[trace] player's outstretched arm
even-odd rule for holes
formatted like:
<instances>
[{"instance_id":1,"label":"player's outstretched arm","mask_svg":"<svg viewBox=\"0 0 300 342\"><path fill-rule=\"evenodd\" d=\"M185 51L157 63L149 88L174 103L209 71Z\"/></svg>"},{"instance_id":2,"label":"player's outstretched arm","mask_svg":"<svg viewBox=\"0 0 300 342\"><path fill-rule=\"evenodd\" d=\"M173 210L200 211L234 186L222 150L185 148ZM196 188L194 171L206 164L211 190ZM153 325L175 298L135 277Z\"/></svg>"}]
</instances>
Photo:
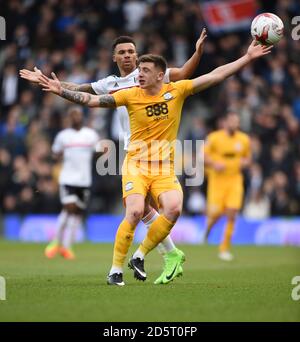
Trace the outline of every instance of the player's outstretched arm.
<instances>
[{"instance_id":1,"label":"player's outstretched arm","mask_svg":"<svg viewBox=\"0 0 300 342\"><path fill-rule=\"evenodd\" d=\"M196 43L195 50L194 54L191 57L181 68L171 68L170 71L170 81L174 82L180 80L187 79L191 77L195 71L199 63L203 53L204 43L205 40L207 36L206 30L205 27L202 31L200 36Z\"/></svg>"},{"instance_id":2,"label":"player's outstretched arm","mask_svg":"<svg viewBox=\"0 0 300 342\"><path fill-rule=\"evenodd\" d=\"M24 79L34 83L38 83L38 77L42 75L42 71L35 66L33 71L27 69L23 69L19 70L19 73L20 77Z\"/></svg>"},{"instance_id":3,"label":"player's outstretched arm","mask_svg":"<svg viewBox=\"0 0 300 342\"><path fill-rule=\"evenodd\" d=\"M63 88L75 91L79 91L86 92L91 94L95 94L95 93L90 83L86 83L82 84L79 85L71 82L60 82ZM20 77L31 82L35 83L39 83L39 79L38 81L39 76L43 75L42 71L36 67L34 67L34 71L29 70L25 69L21 69L19 72Z\"/></svg>"},{"instance_id":4,"label":"player's outstretched arm","mask_svg":"<svg viewBox=\"0 0 300 342\"><path fill-rule=\"evenodd\" d=\"M61 84L63 88L75 91L79 91L89 93L94 95L96 94L93 89L91 83L87 83L81 84L79 85L74 83L68 82L61 82Z\"/></svg>"},{"instance_id":5,"label":"player's outstretched arm","mask_svg":"<svg viewBox=\"0 0 300 342\"><path fill-rule=\"evenodd\" d=\"M96 107L115 108L116 104L113 96L109 95L92 95L87 93L76 91L69 90L62 87L61 83L53 72L51 74L53 78L52 80L44 75L40 75L38 78L38 81L44 91L51 92L71 101L78 104L85 105L92 107Z\"/></svg>"},{"instance_id":6,"label":"player's outstretched arm","mask_svg":"<svg viewBox=\"0 0 300 342\"><path fill-rule=\"evenodd\" d=\"M231 76L255 59L261 57L270 53L273 46L257 45L257 41L252 41L245 55L233 62L224 65L215 69L211 72L207 74L200 76L197 78L193 79L193 83L194 93L196 93L215 85L221 82L230 76Z\"/></svg>"}]
</instances>

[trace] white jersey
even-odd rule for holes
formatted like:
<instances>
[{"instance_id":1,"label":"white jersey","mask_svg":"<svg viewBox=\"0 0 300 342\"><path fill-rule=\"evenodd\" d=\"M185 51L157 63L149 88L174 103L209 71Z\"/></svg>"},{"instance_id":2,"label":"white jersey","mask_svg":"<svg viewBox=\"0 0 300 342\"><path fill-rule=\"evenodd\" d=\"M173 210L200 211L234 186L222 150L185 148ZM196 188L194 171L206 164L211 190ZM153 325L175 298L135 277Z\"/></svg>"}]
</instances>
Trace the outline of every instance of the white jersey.
<instances>
[{"instance_id":1,"label":"white jersey","mask_svg":"<svg viewBox=\"0 0 300 342\"><path fill-rule=\"evenodd\" d=\"M111 75L96 82L91 83L91 85L96 94L100 95L103 94L111 94L119 90L133 87L139 85L138 80L138 69L136 69L131 73L124 77L120 77L113 75ZM125 106L121 106L116 109L118 114L121 125L123 135L124 139L124 149L127 150L131 134L130 130L129 117L127 109ZM170 69L167 69L165 75L164 80L165 84L170 82L169 76L170 72Z\"/></svg>"},{"instance_id":2,"label":"white jersey","mask_svg":"<svg viewBox=\"0 0 300 342\"><path fill-rule=\"evenodd\" d=\"M72 128L65 129L58 133L52 146L52 151L57 154L59 153L63 153L63 164L59 179L59 184L80 187L87 187L91 186L92 180L92 158L96 145L99 140L99 137L95 130L87 127L82 127L79 131Z\"/></svg>"}]
</instances>

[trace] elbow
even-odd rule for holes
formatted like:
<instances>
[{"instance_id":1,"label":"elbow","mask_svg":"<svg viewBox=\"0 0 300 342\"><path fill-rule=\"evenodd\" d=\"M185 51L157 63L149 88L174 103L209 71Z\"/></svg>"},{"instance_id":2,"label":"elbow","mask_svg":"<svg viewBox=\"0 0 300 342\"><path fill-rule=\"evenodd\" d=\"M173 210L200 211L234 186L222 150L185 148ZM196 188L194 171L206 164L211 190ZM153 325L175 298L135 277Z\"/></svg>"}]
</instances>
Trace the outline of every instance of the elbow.
<instances>
[{"instance_id":1,"label":"elbow","mask_svg":"<svg viewBox=\"0 0 300 342\"><path fill-rule=\"evenodd\" d=\"M214 71L209 74L210 78L209 76L209 85L210 87L220 83L226 79L226 77L224 73L222 72Z\"/></svg>"},{"instance_id":2,"label":"elbow","mask_svg":"<svg viewBox=\"0 0 300 342\"><path fill-rule=\"evenodd\" d=\"M182 80L189 79L191 76L193 74L187 71L181 70L183 71L180 71L179 75L178 73L177 81Z\"/></svg>"},{"instance_id":3,"label":"elbow","mask_svg":"<svg viewBox=\"0 0 300 342\"><path fill-rule=\"evenodd\" d=\"M90 97L87 102L86 103L87 106L91 108L99 106L99 103L96 99L92 98L91 99L91 95L89 95Z\"/></svg>"}]
</instances>

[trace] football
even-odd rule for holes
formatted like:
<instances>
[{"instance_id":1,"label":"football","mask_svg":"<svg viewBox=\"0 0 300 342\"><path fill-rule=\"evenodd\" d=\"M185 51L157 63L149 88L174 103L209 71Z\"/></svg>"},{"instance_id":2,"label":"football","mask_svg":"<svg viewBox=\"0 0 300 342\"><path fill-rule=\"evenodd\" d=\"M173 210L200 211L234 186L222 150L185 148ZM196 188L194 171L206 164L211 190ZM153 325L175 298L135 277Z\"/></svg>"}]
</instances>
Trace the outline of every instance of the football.
<instances>
[{"instance_id":1,"label":"football","mask_svg":"<svg viewBox=\"0 0 300 342\"><path fill-rule=\"evenodd\" d=\"M262 13L255 17L252 22L251 27L251 34L253 38L261 44L266 45L273 45L279 42L283 36L283 32L284 26L282 21L277 15L270 13Z\"/></svg>"}]
</instances>

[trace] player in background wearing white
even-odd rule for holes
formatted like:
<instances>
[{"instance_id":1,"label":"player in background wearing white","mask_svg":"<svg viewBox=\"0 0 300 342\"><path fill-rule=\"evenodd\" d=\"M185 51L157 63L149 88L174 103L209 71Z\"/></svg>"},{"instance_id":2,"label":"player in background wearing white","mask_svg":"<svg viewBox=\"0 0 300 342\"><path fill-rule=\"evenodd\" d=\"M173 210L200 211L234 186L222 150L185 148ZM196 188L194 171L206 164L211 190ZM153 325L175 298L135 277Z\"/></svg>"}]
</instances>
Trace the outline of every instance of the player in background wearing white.
<instances>
[{"instance_id":1,"label":"player in background wearing white","mask_svg":"<svg viewBox=\"0 0 300 342\"><path fill-rule=\"evenodd\" d=\"M75 255L72 249L72 244L74 240L77 229L81 226L84 211L87 206L90 194L90 188L92 181L92 157L95 151L96 146L99 141L99 137L95 130L82 125L84 120L81 106L72 106L68 111L71 123L71 127L65 129L58 133L52 146L52 151L56 158L62 158L62 167L59 178L60 192L60 198L63 208L58 218L57 231L55 237L48 245L45 250L45 256L49 258L54 258L58 252L66 259L74 259Z\"/></svg>"},{"instance_id":2,"label":"player in background wearing white","mask_svg":"<svg viewBox=\"0 0 300 342\"><path fill-rule=\"evenodd\" d=\"M138 77L136 44L132 38L127 36L120 36L112 43L113 56L113 60L117 65L121 76L111 75L96 82L83 84L80 85L68 82L61 82L62 87L71 90L85 92L93 94L111 94L116 91L138 85ZM203 47L206 36L206 29L203 29L200 36L195 45L195 52L185 64L180 68L170 68L165 72L164 83L173 82L191 77L199 64L203 51ZM157 247L159 253L164 257L165 263L164 268L169 263L177 263L177 258L181 258L181 254L179 253L170 236L167 236ZM116 108L118 113L122 129L122 134L124 138L124 147L126 151L130 138L130 129L128 112L126 106ZM142 220L148 230L152 223L159 215L157 211L151 206L148 199L146 199L144 214ZM33 71L24 69L20 70L20 76L32 82L38 83L38 78L41 74L41 71L35 67ZM155 281L154 284L160 284L164 271L160 275ZM178 274L182 276L182 268Z\"/></svg>"}]
</instances>

